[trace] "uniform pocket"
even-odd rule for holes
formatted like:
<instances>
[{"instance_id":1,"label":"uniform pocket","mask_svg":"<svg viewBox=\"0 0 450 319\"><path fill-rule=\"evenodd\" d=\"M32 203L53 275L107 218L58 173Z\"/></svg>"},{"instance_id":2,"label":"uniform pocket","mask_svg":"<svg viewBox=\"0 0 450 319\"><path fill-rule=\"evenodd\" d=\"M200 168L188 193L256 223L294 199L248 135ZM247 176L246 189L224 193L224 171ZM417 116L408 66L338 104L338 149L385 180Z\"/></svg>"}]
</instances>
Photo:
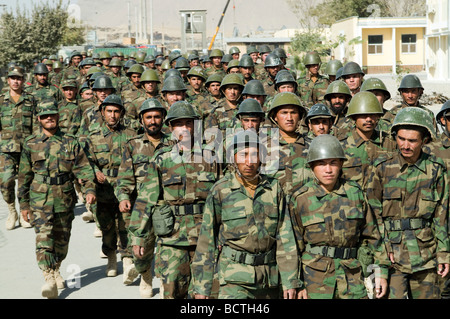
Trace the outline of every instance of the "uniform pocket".
<instances>
[{"instance_id":1,"label":"uniform pocket","mask_svg":"<svg viewBox=\"0 0 450 319\"><path fill-rule=\"evenodd\" d=\"M253 266L238 263L230 262L222 257L221 259L219 277L220 284L223 285L228 283L235 284L251 284L249 285L255 284L255 271Z\"/></svg>"},{"instance_id":2,"label":"uniform pocket","mask_svg":"<svg viewBox=\"0 0 450 319\"><path fill-rule=\"evenodd\" d=\"M162 183L164 194L164 200L169 201L173 201L181 198L183 194L182 195L183 184L183 180L181 175L171 174L173 175L164 174L162 177Z\"/></svg>"},{"instance_id":3,"label":"uniform pocket","mask_svg":"<svg viewBox=\"0 0 450 319\"><path fill-rule=\"evenodd\" d=\"M382 206L383 204L382 215L384 217L392 217L396 216L399 212L399 210L401 207L402 196L401 192L401 188L398 188L391 187L387 188L384 188L383 193Z\"/></svg>"}]
</instances>

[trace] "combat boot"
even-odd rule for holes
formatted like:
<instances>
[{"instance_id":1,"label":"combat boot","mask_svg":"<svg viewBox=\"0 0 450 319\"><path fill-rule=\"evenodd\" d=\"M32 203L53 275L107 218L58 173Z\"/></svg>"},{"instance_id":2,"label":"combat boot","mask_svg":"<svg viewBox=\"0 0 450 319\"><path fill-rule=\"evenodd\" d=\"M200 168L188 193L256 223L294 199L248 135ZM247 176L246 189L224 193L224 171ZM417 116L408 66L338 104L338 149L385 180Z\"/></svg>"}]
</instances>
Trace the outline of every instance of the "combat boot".
<instances>
[{"instance_id":1,"label":"combat boot","mask_svg":"<svg viewBox=\"0 0 450 319\"><path fill-rule=\"evenodd\" d=\"M32 227L30 223L25 221L22 215L20 213L19 222L21 227L26 228L30 228Z\"/></svg>"},{"instance_id":2,"label":"combat boot","mask_svg":"<svg viewBox=\"0 0 450 319\"><path fill-rule=\"evenodd\" d=\"M82 216L82 220L88 223L93 222L94 220L94 216L90 208L90 204L85 203L87 204L85 205L86 209L86 213L85 211L81 216Z\"/></svg>"},{"instance_id":3,"label":"combat boot","mask_svg":"<svg viewBox=\"0 0 450 319\"><path fill-rule=\"evenodd\" d=\"M139 290L140 292L140 296L143 298L151 298L153 297L152 280L152 276L151 269L148 269L147 271L141 274L141 278Z\"/></svg>"},{"instance_id":4,"label":"combat boot","mask_svg":"<svg viewBox=\"0 0 450 319\"><path fill-rule=\"evenodd\" d=\"M48 269L43 272L46 283L42 286L41 292L42 296L47 298L50 299L56 299L58 296L58 291L54 275L54 271L52 269Z\"/></svg>"},{"instance_id":5,"label":"combat boot","mask_svg":"<svg viewBox=\"0 0 450 319\"><path fill-rule=\"evenodd\" d=\"M16 222L18 219L18 214L16 210L15 204L14 202L8 204L9 214L7 218L6 224L6 228L7 230L11 230L15 228Z\"/></svg>"},{"instance_id":6,"label":"combat boot","mask_svg":"<svg viewBox=\"0 0 450 319\"><path fill-rule=\"evenodd\" d=\"M123 284L128 285L132 284L139 274L134 265L132 258L128 257L124 257L122 261L123 263Z\"/></svg>"},{"instance_id":7,"label":"combat boot","mask_svg":"<svg viewBox=\"0 0 450 319\"><path fill-rule=\"evenodd\" d=\"M117 276L117 261L116 252L114 251L110 251L107 255L108 261L106 269L106 276L109 277L113 277Z\"/></svg>"},{"instance_id":8,"label":"combat boot","mask_svg":"<svg viewBox=\"0 0 450 319\"><path fill-rule=\"evenodd\" d=\"M58 289L64 289L65 287L65 281L62 276L61 276L59 267L57 267L54 272L54 275L56 283Z\"/></svg>"}]
</instances>

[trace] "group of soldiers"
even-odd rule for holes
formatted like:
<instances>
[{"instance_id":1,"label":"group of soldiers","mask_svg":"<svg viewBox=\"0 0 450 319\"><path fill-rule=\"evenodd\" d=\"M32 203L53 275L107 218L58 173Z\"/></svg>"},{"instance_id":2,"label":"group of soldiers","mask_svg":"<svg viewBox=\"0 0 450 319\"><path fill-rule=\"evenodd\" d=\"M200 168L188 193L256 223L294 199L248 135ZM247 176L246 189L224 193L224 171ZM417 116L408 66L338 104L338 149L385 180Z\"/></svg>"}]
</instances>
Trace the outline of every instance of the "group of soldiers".
<instances>
[{"instance_id":1,"label":"group of soldiers","mask_svg":"<svg viewBox=\"0 0 450 319\"><path fill-rule=\"evenodd\" d=\"M286 51L263 46L249 46L244 54L235 46L227 54L216 48L204 56L195 51L148 54L142 50L127 56L119 52L72 52L67 66L61 67L49 57L35 64L32 77L28 79L21 65L11 63L8 67L7 82L0 95L0 133L1 192L10 210L5 227L34 227L36 234L36 258L45 280L41 296L54 299L65 285L59 269L67 254L77 195L87 207L82 220L96 223L102 238L101 254L107 259L106 277L117 276L117 252L123 262L123 283L128 286L140 276L140 293L143 298L152 298L152 266L161 283L162 298L290 298L448 298L448 276L450 260L448 164L450 141L450 102L445 103L436 117L419 102L424 89L417 75L405 75L398 89L404 102L388 110L382 106L392 95L379 78L367 78L358 63L329 60L324 68L318 52L307 52L304 57L306 73L303 77L286 67ZM16 210L15 182L17 178L20 215Z\"/></svg>"}]
</instances>

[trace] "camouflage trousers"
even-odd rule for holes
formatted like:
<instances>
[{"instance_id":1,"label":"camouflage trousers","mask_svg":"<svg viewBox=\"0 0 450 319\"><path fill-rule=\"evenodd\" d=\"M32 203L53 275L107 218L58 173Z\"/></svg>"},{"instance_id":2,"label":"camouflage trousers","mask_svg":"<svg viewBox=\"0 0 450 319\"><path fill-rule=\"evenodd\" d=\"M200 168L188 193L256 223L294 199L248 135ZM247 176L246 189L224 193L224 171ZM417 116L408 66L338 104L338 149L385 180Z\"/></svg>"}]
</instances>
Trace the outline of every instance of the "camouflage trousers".
<instances>
[{"instance_id":1,"label":"camouflage trousers","mask_svg":"<svg viewBox=\"0 0 450 319\"><path fill-rule=\"evenodd\" d=\"M38 266L41 270L52 269L56 269L67 256L72 226L72 222L74 218L74 212L72 211L58 213L37 211L32 213L31 224L34 228L36 235L36 255Z\"/></svg>"},{"instance_id":2,"label":"camouflage trousers","mask_svg":"<svg viewBox=\"0 0 450 319\"><path fill-rule=\"evenodd\" d=\"M155 253L155 243L156 237L152 229L149 234L148 238L145 240L144 247L144 254L142 258L137 258L135 257L133 258L135 267L136 269L139 273L143 273L151 268ZM131 242L131 240L128 241Z\"/></svg>"},{"instance_id":3,"label":"camouflage trousers","mask_svg":"<svg viewBox=\"0 0 450 319\"><path fill-rule=\"evenodd\" d=\"M107 256L109 252L119 250L121 257L132 257L131 247L128 247L128 237L124 219L122 214L119 210L118 203L114 202L97 202L93 211L99 228L102 232L102 251Z\"/></svg>"},{"instance_id":4,"label":"camouflage trousers","mask_svg":"<svg viewBox=\"0 0 450 319\"><path fill-rule=\"evenodd\" d=\"M440 288L439 277L436 272L436 269L428 269L411 274L403 273L395 269L394 269L390 275L389 282L389 299L438 299L441 297L440 292Z\"/></svg>"},{"instance_id":5,"label":"camouflage trousers","mask_svg":"<svg viewBox=\"0 0 450 319\"><path fill-rule=\"evenodd\" d=\"M161 280L164 290L164 299L186 299L188 295L192 295L191 286L191 263L194 256L196 246L171 246L159 244L157 246L155 261L155 273Z\"/></svg>"},{"instance_id":6,"label":"camouflage trousers","mask_svg":"<svg viewBox=\"0 0 450 319\"><path fill-rule=\"evenodd\" d=\"M15 180L18 173L18 169L20 161L20 152L6 153L1 152L0 155L0 168L2 168L0 172L0 187L4 201L9 204L14 202L16 197L15 194Z\"/></svg>"}]
</instances>

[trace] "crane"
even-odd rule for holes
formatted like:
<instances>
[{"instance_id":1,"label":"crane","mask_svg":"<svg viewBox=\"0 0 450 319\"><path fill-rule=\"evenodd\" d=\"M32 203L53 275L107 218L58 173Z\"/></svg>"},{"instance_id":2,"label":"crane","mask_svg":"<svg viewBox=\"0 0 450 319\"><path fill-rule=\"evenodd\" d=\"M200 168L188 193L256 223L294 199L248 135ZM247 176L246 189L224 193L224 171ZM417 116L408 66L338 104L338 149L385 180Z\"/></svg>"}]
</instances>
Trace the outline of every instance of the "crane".
<instances>
[{"instance_id":1,"label":"crane","mask_svg":"<svg viewBox=\"0 0 450 319\"><path fill-rule=\"evenodd\" d=\"M227 9L230 2L230 0L227 0L225 7L219 21L214 35L209 46L208 50L212 50L211 49L214 43L216 37L220 28L220 26L221 24Z\"/></svg>"}]
</instances>

